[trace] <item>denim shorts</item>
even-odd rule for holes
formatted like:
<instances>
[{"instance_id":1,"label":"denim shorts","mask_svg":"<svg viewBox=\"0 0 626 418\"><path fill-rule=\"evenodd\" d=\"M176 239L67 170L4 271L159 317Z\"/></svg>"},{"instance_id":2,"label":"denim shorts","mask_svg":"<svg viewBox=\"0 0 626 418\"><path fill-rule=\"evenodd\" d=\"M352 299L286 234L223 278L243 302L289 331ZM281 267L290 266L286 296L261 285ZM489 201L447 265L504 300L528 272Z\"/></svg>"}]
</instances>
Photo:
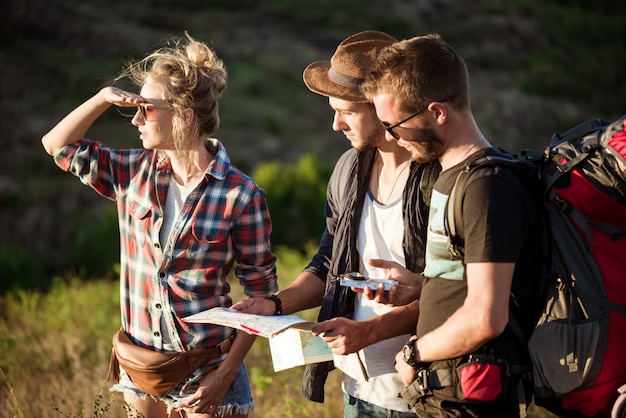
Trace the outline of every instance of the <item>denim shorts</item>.
<instances>
[{"instance_id":1,"label":"denim shorts","mask_svg":"<svg viewBox=\"0 0 626 418\"><path fill-rule=\"evenodd\" d=\"M254 404L251 393L246 369L243 363L242 364L226 393L220 405L215 413L216 416L221 417L236 414L248 414L253 410ZM130 392L142 399L149 397L162 401L168 405L168 414L174 409L177 403L182 401L197 389L198 383L193 383L188 386L187 393L181 394L180 391L184 384L183 382L176 388L164 396L159 398L153 396L145 393L135 386L126 372L120 367L120 381L111 387L110 392Z\"/></svg>"}]
</instances>

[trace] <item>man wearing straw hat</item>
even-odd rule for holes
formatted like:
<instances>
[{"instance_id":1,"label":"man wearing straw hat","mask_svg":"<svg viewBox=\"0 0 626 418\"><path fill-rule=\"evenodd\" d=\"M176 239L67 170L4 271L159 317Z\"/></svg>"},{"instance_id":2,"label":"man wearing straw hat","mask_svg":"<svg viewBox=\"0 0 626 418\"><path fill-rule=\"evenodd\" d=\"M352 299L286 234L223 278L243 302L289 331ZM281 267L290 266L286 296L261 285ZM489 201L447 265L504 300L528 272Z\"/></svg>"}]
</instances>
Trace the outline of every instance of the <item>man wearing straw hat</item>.
<instances>
[{"instance_id":1,"label":"man wearing straw hat","mask_svg":"<svg viewBox=\"0 0 626 418\"><path fill-rule=\"evenodd\" d=\"M371 300L349 287L341 286L339 278L346 273L358 272L375 279L386 279L389 270L373 267L369 261L373 259L393 260L392 268L414 276L417 282L424 267L424 246L428 199L422 197L419 190L419 180L425 172L435 178L439 166L412 164L410 153L398 145L395 139L385 139L385 130L376 115L374 106L358 90L380 49L397 41L389 35L378 31L365 31L351 36L340 43L331 60L314 62L303 71L304 82L310 90L328 98L330 107L334 110L333 130L343 132L352 146L337 162L328 184L326 209L327 227L321 239L318 251L304 271L287 287L269 298L243 300L232 307L246 312L267 315L292 313L321 305L316 333L323 336L335 355L335 361L307 365L304 376L302 392L310 400L323 403L325 378L335 366L343 371L344 417L415 417L399 394L403 387L394 368L394 357L413 332L417 320L418 302L400 307L389 307ZM391 293L403 291L396 286Z\"/></svg>"}]
</instances>

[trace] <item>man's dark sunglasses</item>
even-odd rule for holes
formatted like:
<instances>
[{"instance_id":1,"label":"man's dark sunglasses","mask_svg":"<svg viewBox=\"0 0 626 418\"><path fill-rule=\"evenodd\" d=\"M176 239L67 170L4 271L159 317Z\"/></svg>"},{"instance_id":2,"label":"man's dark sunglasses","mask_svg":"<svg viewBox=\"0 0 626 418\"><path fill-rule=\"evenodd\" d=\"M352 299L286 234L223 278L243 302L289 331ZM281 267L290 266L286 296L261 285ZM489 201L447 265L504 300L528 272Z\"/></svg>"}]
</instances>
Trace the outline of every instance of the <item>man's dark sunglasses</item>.
<instances>
[{"instance_id":1,"label":"man's dark sunglasses","mask_svg":"<svg viewBox=\"0 0 626 418\"><path fill-rule=\"evenodd\" d=\"M394 138L399 141L400 137L392 130L395 128L411 119L415 117L426 110L429 107L426 107L422 109L402 120L392 125L390 125L386 122L382 122L383 126L384 126L386 131Z\"/></svg>"},{"instance_id":2,"label":"man's dark sunglasses","mask_svg":"<svg viewBox=\"0 0 626 418\"><path fill-rule=\"evenodd\" d=\"M386 131L394 138L398 141L401 137L392 130L397 127L415 117L423 112L428 109L429 105L409 116L406 118L392 125L390 125L386 122L382 122L383 126L384 126ZM446 102L446 100L442 100L438 103L442 103Z\"/></svg>"}]
</instances>

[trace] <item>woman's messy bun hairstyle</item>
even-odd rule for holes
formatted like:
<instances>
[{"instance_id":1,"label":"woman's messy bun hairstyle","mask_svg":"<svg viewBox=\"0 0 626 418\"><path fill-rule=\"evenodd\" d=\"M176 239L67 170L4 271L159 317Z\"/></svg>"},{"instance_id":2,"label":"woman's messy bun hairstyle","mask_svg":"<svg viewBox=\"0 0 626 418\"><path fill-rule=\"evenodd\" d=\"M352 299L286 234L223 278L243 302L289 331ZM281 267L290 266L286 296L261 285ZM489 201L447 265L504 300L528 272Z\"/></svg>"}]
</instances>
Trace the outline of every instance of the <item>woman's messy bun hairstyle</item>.
<instances>
[{"instance_id":1,"label":"woman's messy bun hairstyle","mask_svg":"<svg viewBox=\"0 0 626 418\"><path fill-rule=\"evenodd\" d=\"M222 61L210 47L203 43L195 40L186 32L184 37L170 40L166 46L155 51L140 61L127 65L120 78L128 77L135 84L142 86L148 78L162 82L165 90L165 99L174 107L173 130L173 137L177 149L190 149L189 145L184 141L194 141L199 137L208 137L216 133L220 124L218 109L218 99L226 87L227 83L227 71ZM193 123L189 123L184 115L187 109L193 110L194 119Z\"/></svg>"}]
</instances>

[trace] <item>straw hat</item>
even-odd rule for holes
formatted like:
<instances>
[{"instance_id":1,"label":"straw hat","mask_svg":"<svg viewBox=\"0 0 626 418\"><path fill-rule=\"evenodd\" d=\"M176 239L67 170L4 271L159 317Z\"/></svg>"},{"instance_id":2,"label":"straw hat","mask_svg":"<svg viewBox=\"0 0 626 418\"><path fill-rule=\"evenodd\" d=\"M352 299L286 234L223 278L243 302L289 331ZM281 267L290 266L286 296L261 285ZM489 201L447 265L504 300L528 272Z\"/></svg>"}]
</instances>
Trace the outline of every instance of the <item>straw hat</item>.
<instances>
[{"instance_id":1,"label":"straw hat","mask_svg":"<svg viewBox=\"0 0 626 418\"><path fill-rule=\"evenodd\" d=\"M310 90L324 96L330 96L349 101L358 102L364 102L368 101L358 89L373 64L379 51L383 48L396 42L395 38L383 32L369 30L352 35L340 43L330 61L318 61L307 66L303 73L304 82Z\"/></svg>"}]
</instances>

